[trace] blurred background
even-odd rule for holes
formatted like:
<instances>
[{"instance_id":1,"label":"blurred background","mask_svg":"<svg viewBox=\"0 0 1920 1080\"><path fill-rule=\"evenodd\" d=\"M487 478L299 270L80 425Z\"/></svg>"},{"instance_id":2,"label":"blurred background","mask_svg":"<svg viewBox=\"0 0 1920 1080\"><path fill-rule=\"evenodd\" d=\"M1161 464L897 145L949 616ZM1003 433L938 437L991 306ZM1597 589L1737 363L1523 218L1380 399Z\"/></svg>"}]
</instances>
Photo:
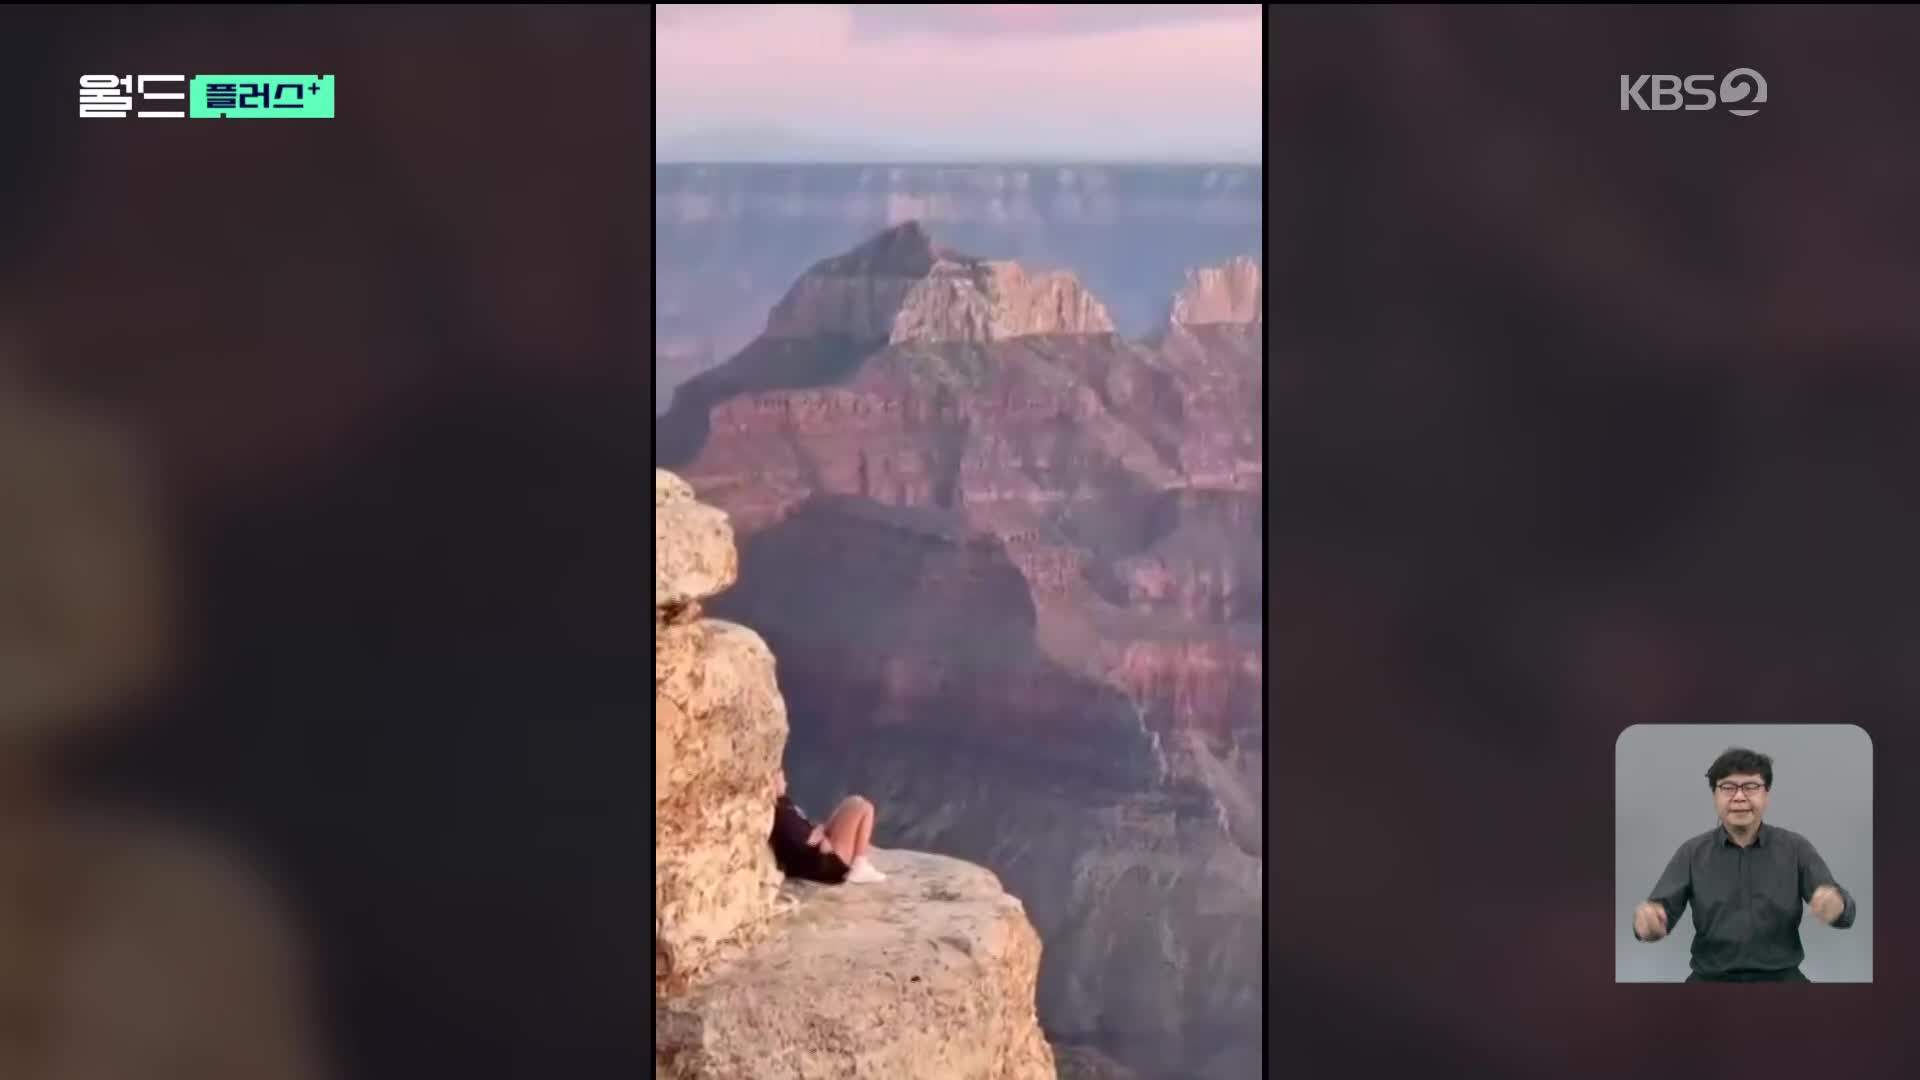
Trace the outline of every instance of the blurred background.
<instances>
[{"instance_id":1,"label":"blurred background","mask_svg":"<svg viewBox=\"0 0 1920 1080\"><path fill-rule=\"evenodd\" d=\"M642 599L650 262L646 154L650 13L643 7L8 7L0 29L0 638L0 1077L632 1077L644 1071L647 881L642 695L631 662ZM331 73L337 84L337 118L260 124L76 116L81 74Z\"/></svg>"},{"instance_id":2,"label":"blurred background","mask_svg":"<svg viewBox=\"0 0 1920 1080\"><path fill-rule=\"evenodd\" d=\"M1280 281L1270 322L1271 714L1278 767L1269 835L1294 855L1269 881L1274 1063L1283 1075L1340 1076L1379 1066L1455 1067L1470 1076L1700 1076L1731 1066L1748 1075L1904 1076L1916 1049L1905 1006L1916 961L1913 805L1901 797L1920 699L1920 508L1910 475L1920 444L1920 153L1910 136L1920 94L1911 66L1920 17L1895 9L1674 6L1656 8L1271 8L1278 54L1269 73L1268 215ZM1877 908L1873 984L1742 989L1614 984L1613 776L1615 736L1632 723L1818 723L1859 723L1874 739ZM1757 68L1771 87L1760 113L1619 111L1620 75L1720 73Z\"/></svg>"}]
</instances>

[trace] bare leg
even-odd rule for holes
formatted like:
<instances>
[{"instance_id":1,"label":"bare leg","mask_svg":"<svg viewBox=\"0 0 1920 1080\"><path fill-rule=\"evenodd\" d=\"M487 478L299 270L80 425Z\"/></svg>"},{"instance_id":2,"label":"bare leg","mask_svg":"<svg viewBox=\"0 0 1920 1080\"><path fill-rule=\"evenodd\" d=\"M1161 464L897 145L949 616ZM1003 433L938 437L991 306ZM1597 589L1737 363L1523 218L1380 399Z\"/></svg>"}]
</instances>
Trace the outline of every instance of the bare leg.
<instances>
[{"instance_id":1,"label":"bare leg","mask_svg":"<svg viewBox=\"0 0 1920 1080\"><path fill-rule=\"evenodd\" d=\"M856 859L866 855L871 847L871 837L875 816L875 808L870 801L861 796L853 795L843 800L833 813L824 827L835 853L849 865Z\"/></svg>"}]
</instances>

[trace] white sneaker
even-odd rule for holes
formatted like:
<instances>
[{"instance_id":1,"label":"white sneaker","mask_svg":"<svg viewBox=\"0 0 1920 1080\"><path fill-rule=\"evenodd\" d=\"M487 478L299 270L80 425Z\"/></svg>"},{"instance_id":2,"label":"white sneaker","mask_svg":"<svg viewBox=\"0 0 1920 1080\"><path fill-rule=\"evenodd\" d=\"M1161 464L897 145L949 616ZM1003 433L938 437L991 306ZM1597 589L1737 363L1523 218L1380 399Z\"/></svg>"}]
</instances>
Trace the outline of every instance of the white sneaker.
<instances>
[{"instance_id":1,"label":"white sneaker","mask_svg":"<svg viewBox=\"0 0 1920 1080\"><path fill-rule=\"evenodd\" d=\"M854 860L845 880L850 883L877 883L886 881L886 876L875 868L867 857L863 856Z\"/></svg>"}]
</instances>

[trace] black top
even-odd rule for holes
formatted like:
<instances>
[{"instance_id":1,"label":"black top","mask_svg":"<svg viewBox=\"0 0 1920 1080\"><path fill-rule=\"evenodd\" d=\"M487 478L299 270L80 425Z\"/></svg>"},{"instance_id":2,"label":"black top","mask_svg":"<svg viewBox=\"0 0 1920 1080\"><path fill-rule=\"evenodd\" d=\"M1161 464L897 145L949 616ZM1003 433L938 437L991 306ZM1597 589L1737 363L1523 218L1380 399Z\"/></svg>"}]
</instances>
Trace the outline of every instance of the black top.
<instances>
[{"instance_id":1,"label":"black top","mask_svg":"<svg viewBox=\"0 0 1920 1080\"><path fill-rule=\"evenodd\" d=\"M1648 898L1665 906L1671 931L1690 902L1694 910L1695 935L1692 944L1691 969L1702 977L1795 971L1805 958L1799 932L1805 904L1820 885L1832 885L1842 893L1846 906L1832 926L1843 929L1852 926L1857 913L1854 897L1837 883L1820 855L1806 838L1792 831L1761 823L1752 844L1742 849L1721 826L1685 841L1676 852Z\"/></svg>"},{"instance_id":2,"label":"black top","mask_svg":"<svg viewBox=\"0 0 1920 1080\"><path fill-rule=\"evenodd\" d=\"M783 872L790 876L836 885L845 878L851 868L836 855L808 845L814 825L786 795L777 798L770 841L776 860Z\"/></svg>"}]
</instances>

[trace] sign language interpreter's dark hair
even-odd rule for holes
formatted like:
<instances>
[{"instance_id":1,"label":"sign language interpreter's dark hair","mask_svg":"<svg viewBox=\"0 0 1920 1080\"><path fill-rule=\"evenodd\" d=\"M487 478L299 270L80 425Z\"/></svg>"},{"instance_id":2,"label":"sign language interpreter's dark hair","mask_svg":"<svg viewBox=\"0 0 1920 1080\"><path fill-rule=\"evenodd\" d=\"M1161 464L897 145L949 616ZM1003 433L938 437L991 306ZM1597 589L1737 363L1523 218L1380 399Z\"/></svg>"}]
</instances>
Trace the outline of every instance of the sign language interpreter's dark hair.
<instances>
[{"instance_id":1,"label":"sign language interpreter's dark hair","mask_svg":"<svg viewBox=\"0 0 1920 1080\"><path fill-rule=\"evenodd\" d=\"M1773 781L1772 759L1768 756L1746 748L1734 747L1726 750L1715 759L1706 774L1710 790L1729 774L1759 774L1770 792Z\"/></svg>"}]
</instances>

